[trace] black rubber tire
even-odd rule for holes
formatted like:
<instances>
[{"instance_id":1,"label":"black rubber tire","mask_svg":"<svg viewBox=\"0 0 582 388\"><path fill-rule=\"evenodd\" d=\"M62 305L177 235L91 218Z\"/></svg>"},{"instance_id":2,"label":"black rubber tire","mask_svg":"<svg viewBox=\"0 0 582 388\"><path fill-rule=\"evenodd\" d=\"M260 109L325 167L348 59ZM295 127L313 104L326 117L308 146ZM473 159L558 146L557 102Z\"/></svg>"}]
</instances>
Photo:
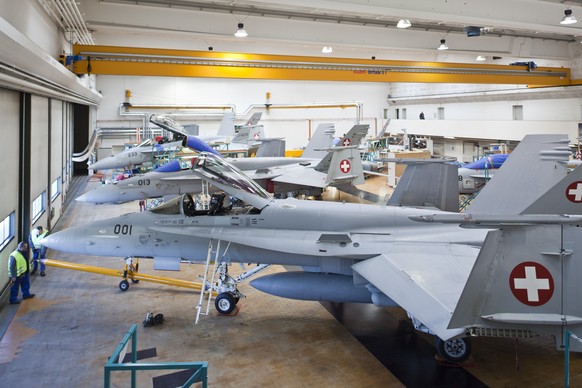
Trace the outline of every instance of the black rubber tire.
<instances>
[{"instance_id":1,"label":"black rubber tire","mask_svg":"<svg viewBox=\"0 0 582 388\"><path fill-rule=\"evenodd\" d=\"M469 358L471 351L471 345L470 341L468 337L462 338L451 339L446 341L441 340L440 338L436 337L435 342L435 346L439 355L446 359L448 361L455 363L459 363L463 362Z\"/></svg>"},{"instance_id":2,"label":"black rubber tire","mask_svg":"<svg viewBox=\"0 0 582 388\"><path fill-rule=\"evenodd\" d=\"M131 279L132 283L137 284L135 283L139 283L139 279Z\"/></svg>"},{"instance_id":3,"label":"black rubber tire","mask_svg":"<svg viewBox=\"0 0 582 388\"><path fill-rule=\"evenodd\" d=\"M163 314L159 313L155 315L153 319L153 324L156 325L162 324L164 322L164 318Z\"/></svg>"},{"instance_id":4,"label":"black rubber tire","mask_svg":"<svg viewBox=\"0 0 582 388\"><path fill-rule=\"evenodd\" d=\"M236 304L235 299L231 293L225 292L218 295L215 300L215 307L217 311L221 314L230 314L235 308Z\"/></svg>"},{"instance_id":5,"label":"black rubber tire","mask_svg":"<svg viewBox=\"0 0 582 388\"><path fill-rule=\"evenodd\" d=\"M120 290L125 292L126 291L129 289L129 283L128 281L124 279L119 284L119 286Z\"/></svg>"}]
</instances>

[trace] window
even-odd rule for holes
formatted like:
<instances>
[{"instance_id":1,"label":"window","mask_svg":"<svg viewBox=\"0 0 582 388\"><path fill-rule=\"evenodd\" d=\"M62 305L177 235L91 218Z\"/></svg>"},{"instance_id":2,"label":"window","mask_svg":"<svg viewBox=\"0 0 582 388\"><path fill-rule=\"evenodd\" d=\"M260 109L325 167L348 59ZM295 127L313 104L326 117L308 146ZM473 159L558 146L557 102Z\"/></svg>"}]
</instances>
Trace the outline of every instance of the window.
<instances>
[{"instance_id":1,"label":"window","mask_svg":"<svg viewBox=\"0 0 582 388\"><path fill-rule=\"evenodd\" d=\"M407 112L406 108L402 108L402 119L407 119Z\"/></svg>"},{"instance_id":2,"label":"window","mask_svg":"<svg viewBox=\"0 0 582 388\"><path fill-rule=\"evenodd\" d=\"M521 105L513 105L513 120L523 120L523 106Z\"/></svg>"},{"instance_id":3,"label":"window","mask_svg":"<svg viewBox=\"0 0 582 388\"><path fill-rule=\"evenodd\" d=\"M445 108L443 107L439 107L437 108L438 120L444 120L445 118Z\"/></svg>"},{"instance_id":4,"label":"window","mask_svg":"<svg viewBox=\"0 0 582 388\"><path fill-rule=\"evenodd\" d=\"M58 178L52 182L51 187L51 201L53 201L57 198L60 193L60 177Z\"/></svg>"},{"instance_id":5,"label":"window","mask_svg":"<svg viewBox=\"0 0 582 388\"><path fill-rule=\"evenodd\" d=\"M35 199L32 204L32 219L33 223L37 221L45 210L46 196L46 191L44 191L36 198Z\"/></svg>"},{"instance_id":6,"label":"window","mask_svg":"<svg viewBox=\"0 0 582 388\"><path fill-rule=\"evenodd\" d=\"M15 213L13 212L7 217L3 219L0 223L0 250L3 249L14 236L14 225Z\"/></svg>"}]
</instances>

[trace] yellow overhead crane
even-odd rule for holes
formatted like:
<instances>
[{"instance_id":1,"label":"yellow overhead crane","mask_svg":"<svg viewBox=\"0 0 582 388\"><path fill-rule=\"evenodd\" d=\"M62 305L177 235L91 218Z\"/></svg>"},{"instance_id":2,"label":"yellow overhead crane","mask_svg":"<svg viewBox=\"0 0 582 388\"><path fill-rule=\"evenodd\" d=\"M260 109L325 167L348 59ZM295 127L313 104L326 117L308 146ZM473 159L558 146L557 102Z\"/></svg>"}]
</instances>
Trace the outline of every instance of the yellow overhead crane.
<instances>
[{"instance_id":1,"label":"yellow overhead crane","mask_svg":"<svg viewBox=\"0 0 582 388\"><path fill-rule=\"evenodd\" d=\"M573 84L569 68L553 67L538 67L530 70L527 66L408 61L276 55L197 51L151 48L87 45L74 45L73 53L76 58L71 67L72 71L78 74L190 77L257 79L302 80L369 82L459 83L500 84L518 84L532 86L565 86Z\"/></svg>"},{"instance_id":2,"label":"yellow overhead crane","mask_svg":"<svg viewBox=\"0 0 582 388\"><path fill-rule=\"evenodd\" d=\"M202 283L193 282L177 279L138 273L138 265L137 258L135 265L131 264L126 264L124 270L119 270L69 262L47 259L45 265L66 269L93 273L122 278L119 287L122 291L126 291L129 287L128 279L135 283L141 281L139 280L172 286L176 286L201 291L203 288ZM214 297L217 293L213 293Z\"/></svg>"}]
</instances>

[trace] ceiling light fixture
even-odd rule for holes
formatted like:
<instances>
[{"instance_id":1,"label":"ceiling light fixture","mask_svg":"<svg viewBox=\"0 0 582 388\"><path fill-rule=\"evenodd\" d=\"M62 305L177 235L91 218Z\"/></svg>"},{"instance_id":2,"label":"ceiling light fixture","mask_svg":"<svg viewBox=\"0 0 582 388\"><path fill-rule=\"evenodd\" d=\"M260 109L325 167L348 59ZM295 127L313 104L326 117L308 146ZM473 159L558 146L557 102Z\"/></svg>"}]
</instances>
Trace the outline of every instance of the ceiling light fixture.
<instances>
[{"instance_id":1,"label":"ceiling light fixture","mask_svg":"<svg viewBox=\"0 0 582 388\"><path fill-rule=\"evenodd\" d=\"M565 16L563 18L560 22L560 24L567 25L577 23L577 19L572 15L572 10L568 9L567 8L564 12Z\"/></svg>"},{"instance_id":2,"label":"ceiling light fixture","mask_svg":"<svg viewBox=\"0 0 582 388\"><path fill-rule=\"evenodd\" d=\"M324 46L322 49L322 53L327 54L332 53L333 51L332 47L330 46Z\"/></svg>"},{"instance_id":3,"label":"ceiling light fixture","mask_svg":"<svg viewBox=\"0 0 582 388\"><path fill-rule=\"evenodd\" d=\"M411 24L409 20L405 19L401 19L397 24L397 28L399 28L403 29L411 27Z\"/></svg>"},{"instance_id":4,"label":"ceiling light fixture","mask_svg":"<svg viewBox=\"0 0 582 388\"><path fill-rule=\"evenodd\" d=\"M438 46L437 50L448 50L448 45L447 47L445 39L441 39L440 41L440 45Z\"/></svg>"},{"instance_id":5,"label":"ceiling light fixture","mask_svg":"<svg viewBox=\"0 0 582 388\"><path fill-rule=\"evenodd\" d=\"M247 32L244 29L244 24L242 23L238 23L238 28L234 34L234 36L239 38L243 38L248 36Z\"/></svg>"},{"instance_id":6,"label":"ceiling light fixture","mask_svg":"<svg viewBox=\"0 0 582 388\"><path fill-rule=\"evenodd\" d=\"M476 61L485 61L486 59L486 57L481 55L479 55L476 57Z\"/></svg>"}]
</instances>

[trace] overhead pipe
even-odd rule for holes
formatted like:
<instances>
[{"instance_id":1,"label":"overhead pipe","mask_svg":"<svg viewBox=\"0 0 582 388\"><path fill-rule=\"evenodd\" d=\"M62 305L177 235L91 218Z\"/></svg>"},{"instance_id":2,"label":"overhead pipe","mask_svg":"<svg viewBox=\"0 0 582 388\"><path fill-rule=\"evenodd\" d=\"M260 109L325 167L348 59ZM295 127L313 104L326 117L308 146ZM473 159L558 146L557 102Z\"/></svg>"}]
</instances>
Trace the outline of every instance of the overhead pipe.
<instances>
[{"instance_id":1,"label":"overhead pipe","mask_svg":"<svg viewBox=\"0 0 582 388\"><path fill-rule=\"evenodd\" d=\"M156 110L160 109L183 110L218 110L220 109L225 110L229 110L233 113L235 113L236 109L235 105L231 104L221 105L158 105L160 104L153 105L137 104L125 103L126 109L141 109Z\"/></svg>"},{"instance_id":2,"label":"overhead pipe","mask_svg":"<svg viewBox=\"0 0 582 388\"><path fill-rule=\"evenodd\" d=\"M84 44L88 44L84 37L80 34L78 29L74 24L64 4L57 0L53 0L52 2L55 6L60 17L65 23L68 27L66 28L71 28L77 31L77 36L80 42Z\"/></svg>"},{"instance_id":3,"label":"overhead pipe","mask_svg":"<svg viewBox=\"0 0 582 388\"><path fill-rule=\"evenodd\" d=\"M69 1L52 0L52 3L57 11L61 20L65 21L68 27L63 27L64 30L71 28L75 30L77 34L78 39L82 44L90 45L94 44L88 30L87 30L83 21L82 16L76 5L73 7Z\"/></svg>"},{"instance_id":4,"label":"overhead pipe","mask_svg":"<svg viewBox=\"0 0 582 388\"><path fill-rule=\"evenodd\" d=\"M360 123L363 117L363 102L332 102L328 103L302 104L252 104L241 114L246 117L252 110L257 109L263 109L267 110L274 109L314 109L337 108L341 108L343 109L351 107L356 107L356 124Z\"/></svg>"},{"instance_id":5,"label":"overhead pipe","mask_svg":"<svg viewBox=\"0 0 582 388\"><path fill-rule=\"evenodd\" d=\"M70 7L71 7L73 14L78 21L82 31L86 38L89 42L89 44L94 44L91 34L87 28L82 16L82 15L77 5L77 1L75 0L67 0Z\"/></svg>"},{"instance_id":6,"label":"overhead pipe","mask_svg":"<svg viewBox=\"0 0 582 388\"><path fill-rule=\"evenodd\" d=\"M140 112L130 113L126 111L123 109L128 107L128 103L121 103L119 107L119 115L122 116L142 116L143 118L143 126L142 126L144 133L145 136L148 130L148 125L147 125L149 117L149 113L147 112Z\"/></svg>"}]
</instances>

